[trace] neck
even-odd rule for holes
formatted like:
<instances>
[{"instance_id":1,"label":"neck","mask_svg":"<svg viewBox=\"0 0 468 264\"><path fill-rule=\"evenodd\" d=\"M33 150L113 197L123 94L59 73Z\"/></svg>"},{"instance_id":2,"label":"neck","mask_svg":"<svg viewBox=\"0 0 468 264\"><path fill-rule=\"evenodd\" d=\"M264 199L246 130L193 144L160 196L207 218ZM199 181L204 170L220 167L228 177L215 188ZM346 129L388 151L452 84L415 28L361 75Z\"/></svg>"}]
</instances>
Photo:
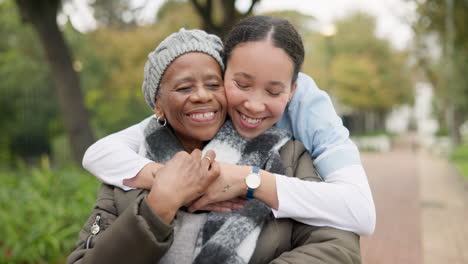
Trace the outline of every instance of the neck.
<instances>
[{"instance_id":1,"label":"neck","mask_svg":"<svg viewBox=\"0 0 468 264\"><path fill-rule=\"evenodd\" d=\"M203 141L191 139L186 138L176 133L176 136L184 149L186 152L191 153L194 149L198 149L202 150L205 144L205 142Z\"/></svg>"}]
</instances>

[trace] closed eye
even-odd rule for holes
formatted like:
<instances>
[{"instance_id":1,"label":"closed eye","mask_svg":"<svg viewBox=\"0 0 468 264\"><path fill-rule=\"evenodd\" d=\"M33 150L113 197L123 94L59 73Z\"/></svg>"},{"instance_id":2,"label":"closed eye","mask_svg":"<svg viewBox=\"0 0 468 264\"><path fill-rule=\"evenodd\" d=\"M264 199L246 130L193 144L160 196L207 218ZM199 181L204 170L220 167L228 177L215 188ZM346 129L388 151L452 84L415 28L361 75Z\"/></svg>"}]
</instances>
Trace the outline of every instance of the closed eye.
<instances>
[{"instance_id":1,"label":"closed eye","mask_svg":"<svg viewBox=\"0 0 468 264\"><path fill-rule=\"evenodd\" d=\"M234 81L236 86L239 88L244 89L250 87L248 85L242 84L236 81Z\"/></svg>"},{"instance_id":2,"label":"closed eye","mask_svg":"<svg viewBox=\"0 0 468 264\"><path fill-rule=\"evenodd\" d=\"M176 89L177 92L190 92L192 87L188 86L186 87L181 87Z\"/></svg>"},{"instance_id":3,"label":"closed eye","mask_svg":"<svg viewBox=\"0 0 468 264\"><path fill-rule=\"evenodd\" d=\"M276 97L280 95L282 93L280 92L276 92L268 90L267 89L268 94L274 97Z\"/></svg>"},{"instance_id":4,"label":"closed eye","mask_svg":"<svg viewBox=\"0 0 468 264\"><path fill-rule=\"evenodd\" d=\"M207 86L211 89L215 90L219 88L220 86L220 84L216 83L210 83L212 84L207 84Z\"/></svg>"}]
</instances>

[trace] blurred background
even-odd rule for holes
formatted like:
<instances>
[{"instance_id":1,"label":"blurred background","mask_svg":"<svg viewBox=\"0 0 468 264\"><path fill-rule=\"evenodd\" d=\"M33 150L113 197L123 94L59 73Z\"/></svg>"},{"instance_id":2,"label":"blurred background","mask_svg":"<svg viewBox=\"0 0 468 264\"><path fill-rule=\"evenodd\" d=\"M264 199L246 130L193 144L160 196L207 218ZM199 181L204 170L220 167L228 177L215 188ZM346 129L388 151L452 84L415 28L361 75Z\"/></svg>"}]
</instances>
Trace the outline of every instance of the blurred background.
<instances>
[{"instance_id":1,"label":"blurred background","mask_svg":"<svg viewBox=\"0 0 468 264\"><path fill-rule=\"evenodd\" d=\"M294 0L70 0L0 0L0 209L0 263L63 263L74 245L78 233L94 204L99 182L81 168L81 159L86 148L99 138L138 122L151 114L141 95L144 65L148 54L168 35L181 27L200 28L223 37L237 20L248 15L263 14L286 18L297 27L305 42L306 56L303 71L314 78L320 88L329 93L343 122L360 148L372 188L377 208L377 228L374 236L362 238L363 263L442 263L468 263L468 226L466 222L468 207L468 76L465 71L468 64L468 2L464 0L387 0L383 1L351 0L304 1Z\"/></svg>"}]
</instances>

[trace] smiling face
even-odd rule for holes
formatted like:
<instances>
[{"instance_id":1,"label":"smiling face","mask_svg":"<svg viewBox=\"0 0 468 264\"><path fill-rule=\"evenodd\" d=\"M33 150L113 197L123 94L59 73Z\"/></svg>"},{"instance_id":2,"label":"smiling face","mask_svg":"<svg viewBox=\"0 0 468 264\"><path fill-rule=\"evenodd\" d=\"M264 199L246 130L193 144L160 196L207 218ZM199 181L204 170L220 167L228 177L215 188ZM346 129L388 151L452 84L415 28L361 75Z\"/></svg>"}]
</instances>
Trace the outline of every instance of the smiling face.
<instances>
[{"instance_id":1,"label":"smiling face","mask_svg":"<svg viewBox=\"0 0 468 264\"><path fill-rule=\"evenodd\" d=\"M155 114L162 119L166 119L174 130L176 135L186 150L190 151L196 148L202 149L204 141L211 140L225 121L226 113L226 100L222 77L222 73L221 68L214 58L206 54L197 52L192 52L183 55L174 60L167 69L162 78L160 90L156 98Z\"/></svg>"},{"instance_id":2,"label":"smiling face","mask_svg":"<svg viewBox=\"0 0 468 264\"><path fill-rule=\"evenodd\" d=\"M289 100L292 96L296 86L296 82L292 84L294 65L290 57L285 53L283 49L273 46L269 40L263 40L243 43L234 48L227 63L227 69L225 75L225 82L226 94L228 102L228 112L237 131L244 137L253 138L263 133L275 124L281 117Z\"/></svg>"}]
</instances>

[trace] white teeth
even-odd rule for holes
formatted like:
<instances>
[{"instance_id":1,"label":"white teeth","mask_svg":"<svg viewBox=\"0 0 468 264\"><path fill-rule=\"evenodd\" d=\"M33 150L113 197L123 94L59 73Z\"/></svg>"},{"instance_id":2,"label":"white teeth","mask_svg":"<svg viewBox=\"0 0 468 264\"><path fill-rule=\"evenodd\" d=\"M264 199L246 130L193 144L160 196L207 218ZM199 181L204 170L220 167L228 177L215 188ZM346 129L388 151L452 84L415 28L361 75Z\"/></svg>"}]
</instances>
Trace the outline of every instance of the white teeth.
<instances>
[{"instance_id":1,"label":"white teeth","mask_svg":"<svg viewBox=\"0 0 468 264\"><path fill-rule=\"evenodd\" d=\"M190 117L192 118L199 119L211 117L214 115L214 112L205 112L207 113L191 114Z\"/></svg>"},{"instance_id":2,"label":"white teeth","mask_svg":"<svg viewBox=\"0 0 468 264\"><path fill-rule=\"evenodd\" d=\"M251 124L255 124L259 123L262 119L261 118L259 119L250 118L242 114L241 115L242 119L246 121L247 123Z\"/></svg>"}]
</instances>

